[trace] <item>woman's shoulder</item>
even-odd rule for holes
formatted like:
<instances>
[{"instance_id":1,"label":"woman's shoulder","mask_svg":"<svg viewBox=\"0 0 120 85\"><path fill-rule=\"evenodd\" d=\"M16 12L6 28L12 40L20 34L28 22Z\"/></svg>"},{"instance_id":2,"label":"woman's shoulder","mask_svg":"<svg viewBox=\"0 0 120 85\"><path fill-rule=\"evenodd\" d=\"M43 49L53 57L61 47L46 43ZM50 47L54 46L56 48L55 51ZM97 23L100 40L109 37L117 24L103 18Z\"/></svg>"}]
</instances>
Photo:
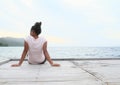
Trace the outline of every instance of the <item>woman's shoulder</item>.
<instances>
[{"instance_id":1,"label":"woman's shoulder","mask_svg":"<svg viewBox=\"0 0 120 85\"><path fill-rule=\"evenodd\" d=\"M45 36L41 35L40 37L39 35L39 39L44 40L42 41L47 41Z\"/></svg>"},{"instance_id":2,"label":"woman's shoulder","mask_svg":"<svg viewBox=\"0 0 120 85\"><path fill-rule=\"evenodd\" d=\"M42 35L40 36L39 37L39 38L44 39L46 38Z\"/></svg>"},{"instance_id":3,"label":"woman's shoulder","mask_svg":"<svg viewBox=\"0 0 120 85\"><path fill-rule=\"evenodd\" d=\"M23 39L26 41L30 40L31 38L32 40L32 36L28 35L30 36L27 36Z\"/></svg>"}]
</instances>

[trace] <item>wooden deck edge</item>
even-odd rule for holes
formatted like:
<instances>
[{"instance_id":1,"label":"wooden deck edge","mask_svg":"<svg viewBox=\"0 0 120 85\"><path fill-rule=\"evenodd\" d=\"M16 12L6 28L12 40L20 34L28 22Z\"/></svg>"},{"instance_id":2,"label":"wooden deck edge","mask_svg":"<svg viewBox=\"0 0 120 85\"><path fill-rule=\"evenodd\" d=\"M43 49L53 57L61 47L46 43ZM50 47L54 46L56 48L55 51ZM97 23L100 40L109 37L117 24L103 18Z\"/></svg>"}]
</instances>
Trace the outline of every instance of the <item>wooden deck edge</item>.
<instances>
[{"instance_id":1,"label":"wooden deck edge","mask_svg":"<svg viewBox=\"0 0 120 85\"><path fill-rule=\"evenodd\" d=\"M120 60L120 58L52 58L52 60L57 61L73 61L76 60L74 61L87 60ZM10 59L10 61L19 61L19 59ZM27 59L24 60L27 61Z\"/></svg>"},{"instance_id":2,"label":"wooden deck edge","mask_svg":"<svg viewBox=\"0 0 120 85\"><path fill-rule=\"evenodd\" d=\"M56 58L52 58L52 60L57 61L79 61L92 60L120 60L120 58L58 58L60 59ZM7 59L9 60L2 61L1 60L0 65L7 63L11 61L19 61L21 59ZM27 59L24 60L27 61Z\"/></svg>"},{"instance_id":3,"label":"wooden deck edge","mask_svg":"<svg viewBox=\"0 0 120 85\"><path fill-rule=\"evenodd\" d=\"M0 61L0 65L7 63L11 61L11 59L7 59L9 60Z\"/></svg>"}]
</instances>

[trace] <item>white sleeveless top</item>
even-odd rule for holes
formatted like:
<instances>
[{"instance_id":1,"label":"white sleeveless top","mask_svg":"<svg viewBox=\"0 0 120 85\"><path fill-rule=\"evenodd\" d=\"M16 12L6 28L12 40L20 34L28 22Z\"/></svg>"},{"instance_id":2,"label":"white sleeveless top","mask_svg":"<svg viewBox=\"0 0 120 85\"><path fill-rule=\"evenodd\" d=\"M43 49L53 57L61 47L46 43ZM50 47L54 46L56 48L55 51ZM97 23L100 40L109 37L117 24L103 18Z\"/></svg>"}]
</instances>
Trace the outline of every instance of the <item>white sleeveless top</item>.
<instances>
[{"instance_id":1,"label":"white sleeveless top","mask_svg":"<svg viewBox=\"0 0 120 85\"><path fill-rule=\"evenodd\" d=\"M28 36L25 40L28 44L29 47L28 52L28 62L32 64L36 64L41 63L45 60L45 57L43 51L43 46L45 42L47 42L45 38L41 36L36 39L34 37L30 36Z\"/></svg>"}]
</instances>

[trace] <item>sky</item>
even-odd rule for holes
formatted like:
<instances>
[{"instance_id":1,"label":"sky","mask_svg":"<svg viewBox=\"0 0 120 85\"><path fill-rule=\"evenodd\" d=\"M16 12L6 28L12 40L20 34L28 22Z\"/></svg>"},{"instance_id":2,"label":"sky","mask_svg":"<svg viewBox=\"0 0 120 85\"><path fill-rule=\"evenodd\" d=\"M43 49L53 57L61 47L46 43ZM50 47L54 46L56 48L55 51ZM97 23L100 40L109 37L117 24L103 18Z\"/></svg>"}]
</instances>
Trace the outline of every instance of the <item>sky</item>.
<instances>
[{"instance_id":1,"label":"sky","mask_svg":"<svg viewBox=\"0 0 120 85\"><path fill-rule=\"evenodd\" d=\"M78 46L85 47L83 46L92 47L102 47L115 46L119 47L120 45L120 0L0 0L0 37L7 37L24 38L29 35L30 30L32 25L36 22L42 21L42 34L39 36L43 35L42 36L46 37L49 46Z\"/></svg>"}]
</instances>

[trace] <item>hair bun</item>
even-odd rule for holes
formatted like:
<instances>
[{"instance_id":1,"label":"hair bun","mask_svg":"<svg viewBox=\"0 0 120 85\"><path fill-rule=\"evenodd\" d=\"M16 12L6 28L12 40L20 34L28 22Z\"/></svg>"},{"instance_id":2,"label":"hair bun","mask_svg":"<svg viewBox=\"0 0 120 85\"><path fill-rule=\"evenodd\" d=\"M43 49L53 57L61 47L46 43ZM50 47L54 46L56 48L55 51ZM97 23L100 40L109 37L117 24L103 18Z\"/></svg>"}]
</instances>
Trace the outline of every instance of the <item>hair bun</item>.
<instances>
[{"instance_id":1,"label":"hair bun","mask_svg":"<svg viewBox=\"0 0 120 85\"><path fill-rule=\"evenodd\" d=\"M42 22L37 22L32 26L31 30L33 30L38 36L41 32L41 26Z\"/></svg>"},{"instance_id":2,"label":"hair bun","mask_svg":"<svg viewBox=\"0 0 120 85\"><path fill-rule=\"evenodd\" d=\"M39 23L41 27L42 22L39 22Z\"/></svg>"},{"instance_id":3,"label":"hair bun","mask_svg":"<svg viewBox=\"0 0 120 85\"><path fill-rule=\"evenodd\" d=\"M34 26L37 27L41 27L42 22L41 24L41 22L36 22Z\"/></svg>"}]
</instances>

